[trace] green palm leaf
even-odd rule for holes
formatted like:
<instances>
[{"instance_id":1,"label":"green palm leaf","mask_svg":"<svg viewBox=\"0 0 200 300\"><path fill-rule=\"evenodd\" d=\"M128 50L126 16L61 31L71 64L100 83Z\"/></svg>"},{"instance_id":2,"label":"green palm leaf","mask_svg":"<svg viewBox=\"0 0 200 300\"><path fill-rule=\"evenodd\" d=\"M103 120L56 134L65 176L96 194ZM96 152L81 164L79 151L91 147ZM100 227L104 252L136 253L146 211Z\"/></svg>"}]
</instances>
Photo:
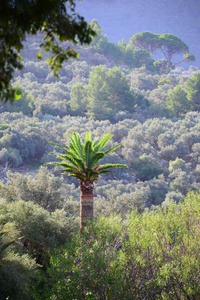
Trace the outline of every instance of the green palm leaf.
<instances>
[{"instance_id":1,"label":"green palm leaf","mask_svg":"<svg viewBox=\"0 0 200 300\"><path fill-rule=\"evenodd\" d=\"M84 172L84 164L82 160L75 157L71 157L70 155L58 155L57 158L61 158L61 159L69 161L83 172Z\"/></svg>"},{"instance_id":2,"label":"green palm leaf","mask_svg":"<svg viewBox=\"0 0 200 300\"><path fill-rule=\"evenodd\" d=\"M95 168L97 164L100 160L104 158L105 154L101 152L98 152L96 153L92 156L91 165L88 167Z\"/></svg>"},{"instance_id":3,"label":"green palm leaf","mask_svg":"<svg viewBox=\"0 0 200 300\"><path fill-rule=\"evenodd\" d=\"M69 147L69 148L66 152L67 154L74 158L79 158L80 159L81 158L73 148L70 144Z\"/></svg>"},{"instance_id":4,"label":"green palm leaf","mask_svg":"<svg viewBox=\"0 0 200 300\"><path fill-rule=\"evenodd\" d=\"M127 165L119 164L106 164L99 167L99 172L103 170L104 170L117 167L127 167L125 168L129 167Z\"/></svg>"},{"instance_id":5,"label":"green palm leaf","mask_svg":"<svg viewBox=\"0 0 200 300\"><path fill-rule=\"evenodd\" d=\"M92 154L92 143L91 141L87 141L84 145L83 150L83 155L86 166L88 167L89 166L90 156L91 152Z\"/></svg>"},{"instance_id":6,"label":"green palm leaf","mask_svg":"<svg viewBox=\"0 0 200 300\"><path fill-rule=\"evenodd\" d=\"M109 168L120 167L127 167L126 165L120 164L111 164L99 165L99 163L104 157L112 152L122 145L121 143L105 151L102 151L106 146L113 135L109 133L105 134L100 141L96 140L92 141L90 132L86 132L84 142L82 142L78 133L74 132L73 131L72 135L68 135L70 143L66 145L66 148L59 145L59 144L52 142L55 146L60 148L66 153L54 153L58 158L62 160L61 162L52 162L44 164L46 165L54 165L63 167L63 172L66 172L67 175L76 177L80 181L93 181L97 179L100 174L106 174L110 172Z\"/></svg>"},{"instance_id":7,"label":"green palm leaf","mask_svg":"<svg viewBox=\"0 0 200 300\"><path fill-rule=\"evenodd\" d=\"M79 155L79 150L78 146L76 142L77 141L73 139L73 136L67 135L68 137L71 141L72 142L66 145L70 148L68 149L70 149L76 153L76 155L80 156Z\"/></svg>"},{"instance_id":8,"label":"green palm leaf","mask_svg":"<svg viewBox=\"0 0 200 300\"><path fill-rule=\"evenodd\" d=\"M86 176L83 175L78 173L73 173L69 172L71 173L65 173L69 176L70 176L74 177L80 181L83 182L87 180Z\"/></svg>"},{"instance_id":9,"label":"green palm leaf","mask_svg":"<svg viewBox=\"0 0 200 300\"><path fill-rule=\"evenodd\" d=\"M98 140L94 140L93 143L93 147L95 151L97 147L96 147L99 142Z\"/></svg>"},{"instance_id":10,"label":"green palm leaf","mask_svg":"<svg viewBox=\"0 0 200 300\"><path fill-rule=\"evenodd\" d=\"M85 143L86 145L87 141L91 141L91 132L86 132L85 137L84 145Z\"/></svg>"},{"instance_id":11,"label":"green palm leaf","mask_svg":"<svg viewBox=\"0 0 200 300\"><path fill-rule=\"evenodd\" d=\"M98 175L99 175L97 171L95 171L92 169L87 169L86 175L87 179L91 180L98 177Z\"/></svg>"},{"instance_id":12,"label":"green palm leaf","mask_svg":"<svg viewBox=\"0 0 200 300\"><path fill-rule=\"evenodd\" d=\"M82 154L82 149L83 145L82 145L80 137L78 133L73 132L72 136L74 140L76 146L77 152L77 153L81 158Z\"/></svg>"},{"instance_id":13,"label":"green palm leaf","mask_svg":"<svg viewBox=\"0 0 200 300\"><path fill-rule=\"evenodd\" d=\"M43 164L46 165L53 165L58 166L69 167L76 168L74 166L66 162L50 162L48 163Z\"/></svg>"},{"instance_id":14,"label":"green palm leaf","mask_svg":"<svg viewBox=\"0 0 200 300\"><path fill-rule=\"evenodd\" d=\"M109 170L100 170L99 173L99 175L106 174L112 172Z\"/></svg>"},{"instance_id":15,"label":"green palm leaf","mask_svg":"<svg viewBox=\"0 0 200 300\"><path fill-rule=\"evenodd\" d=\"M112 152L122 145L122 143L118 144L110 149L108 149L108 150L104 152L106 156L107 155L110 154Z\"/></svg>"},{"instance_id":16,"label":"green palm leaf","mask_svg":"<svg viewBox=\"0 0 200 300\"><path fill-rule=\"evenodd\" d=\"M68 167L64 169L62 169L62 172L73 173L76 173L77 169L72 167ZM64 174L66 173L62 173Z\"/></svg>"},{"instance_id":17,"label":"green palm leaf","mask_svg":"<svg viewBox=\"0 0 200 300\"><path fill-rule=\"evenodd\" d=\"M55 145L55 146L60 148L65 152L68 150L64 147L63 147L57 143L50 141L50 143ZM51 153L50 152L50 154L51 154ZM53 153L52 152L52 154L53 154Z\"/></svg>"},{"instance_id":18,"label":"green palm leaf","mask_svg":"<svg viewBox=\"0 0 200 300\"><path fill-rule=\"evenodd\" d=\"M106 148L105 147L109 141L113 136L113 134L108 133L106 134L105 134L98 144L96 146L96 150L99 150L97 151L104 149L102 148Z\"/></svg>"}]
</instances>

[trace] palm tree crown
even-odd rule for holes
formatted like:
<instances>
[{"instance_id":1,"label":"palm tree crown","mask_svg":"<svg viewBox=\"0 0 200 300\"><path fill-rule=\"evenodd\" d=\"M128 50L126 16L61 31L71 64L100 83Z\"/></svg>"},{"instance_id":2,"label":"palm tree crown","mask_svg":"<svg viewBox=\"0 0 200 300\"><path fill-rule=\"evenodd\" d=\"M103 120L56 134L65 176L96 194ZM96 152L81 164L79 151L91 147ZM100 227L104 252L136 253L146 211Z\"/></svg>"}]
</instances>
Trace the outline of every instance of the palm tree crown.
<instances>
[{"instance_id":1,"label":"palm tree crown","mask_svg":"<svg viewBox=\"0 0 200 300\"><path fill-rule=\"evenodd\" d=\"M109 168L120 167L127 167L126 165L120 164L106 164L102 165L98 163L106 156L122 145L122 143L118 144L111 148L103 151L109 141L113 135L109 133L105 134L100 141L96 140L92 141L91 138L91 133L86 132L84 142L82 142L78 133L73 132L71 136L69 134L68 136L71 142L67 144L67 148L63 147L56 143L52 142L55 146L60 148L65 152L62 154L52 152L52 154L56 154L58 158L62 160L61 162L52 162L47 165L57 165L65 167L61 170L67 174L67 175L76 177L80 182L91 182L96 181L100 174L105 174L110 172Z\"/></svg>"},{"instance_id":2,"label":"palm tree crown","mask_svg":"<svg viewBox=\"0 0 200 300\"><path fill-rule=\"evenodd\" d=\"M80 138L78 133L74 132L70 135L72 136L68 135L71 143L67 144L67 148L63 147L56 143L52 143L56 146L60 148L64 151L64 154L54 153L52 154L56 154L58 158L62 160L61 162L56 162L46 163L49 165L58 165L63 167L63 170L67 175L76 177L79 180L81 193L80 198L80 229L81 231L86 224L88 220L93 220L93 197L94 181L98 179L99 175L108 173L111 171L108 169L115 167L127 167L126 165L118 164L105 164L103 165L99 163L104 157L112 152L120 146L121 146L121 143L107 150L102 151L106 146L110 139L113 135L109 133L105 134L100 141L96 140L92 141L91 138L91 133L87 132L86 131L84 143Z\"/></svg>"}]
</instances>

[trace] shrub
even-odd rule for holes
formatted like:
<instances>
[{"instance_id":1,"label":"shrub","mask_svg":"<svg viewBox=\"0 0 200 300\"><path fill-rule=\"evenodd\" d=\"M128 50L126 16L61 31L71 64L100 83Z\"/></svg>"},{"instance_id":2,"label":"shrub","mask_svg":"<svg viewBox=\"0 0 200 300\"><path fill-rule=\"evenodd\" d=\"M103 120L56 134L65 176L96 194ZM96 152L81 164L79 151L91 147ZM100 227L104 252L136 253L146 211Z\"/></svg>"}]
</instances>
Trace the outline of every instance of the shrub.
<instances>
[{"instance_id":1,"label":"shrub","mask_svg":"<svg viewBox=\"0 0 200 300\"><path fill-rule=\"evenodd\" d=\"M56 177L52 174L44 167L40 167L39 171L35 177L30 176L26 176L19 173L14 173L8 172L8 179L7 183L2 186L2 195L9 201L23 200L24 201L33 201L34 203L39 205L45 209L51 211L55 211L56 208L60 208L63 206L64 198L61 191L61 187L64 179Z\"/></svg>"},{"instance_id":2,"label":"shrub","mask_svg":"<svg viewBox=\"0 0 200 300\"><path fill-rule=\"evenodd\" d=\"M8 299L7 297L12 300L16 299L17 300L23 299L24 300L28 297L31 299L31 292L32 280L35 275L35 273L37 266L35 260L30 257L26 254L20 254L20 249L18 248L23 248L19 240L20 236L20 232L15 230L13 224L7 223L3 227L1 217L0 220L0 300Z\"/></svg>"},{"instance_id":3,"label":"shrub","mask_svg":"<svg viewBox=\"0 0 200 300\"><path fill-rule=\"evenodd\" d=\"M14 202L8 203L1 199L0 204L0 219L2 224L12 223L18 232L19 230L22 237L22 241L28 254L35 258L38 263L44 266L48 265L49 257L50 253L57 247L65 243L66 239L70 238L72 231L77 224L72 218L67 218L66 213L62 210L57 210L51 214L37 205L32 202L25 202L21 200Z\"/></svg>"},{"instance_id":4,"label":"shrub","mask_svg":"<svg viewBox=\"0 0 200 300\"><path fill-rule=\"evenodd\" d=\"M44 299L81 299L162 299L166 300L175 299L199 299L200 293L200 232L198 226L200 219L200 194L190 193L184 201L177 204L172 201L165 207L150 211L146 210L142 216L134 212L123 222L120 216L102 217L90 224L81 236L74 235L73 240L68 242L62 249L57 251L52 257L45 288L39 294Z\"/></svg>"},{"instance_id":5,"label":"shrub","mask_svg":"<svg viewBox=\"0 0 200 300\"><path fill-rule=\"evenodd\" d=\"M150 156L144 154L141 156L133 162L133 165L134 171L139 178L140 179L143 181L152 179L155 177L156 177L163 172L163 170L160 166L158 162Z\"/></svg>"}]
</instances>

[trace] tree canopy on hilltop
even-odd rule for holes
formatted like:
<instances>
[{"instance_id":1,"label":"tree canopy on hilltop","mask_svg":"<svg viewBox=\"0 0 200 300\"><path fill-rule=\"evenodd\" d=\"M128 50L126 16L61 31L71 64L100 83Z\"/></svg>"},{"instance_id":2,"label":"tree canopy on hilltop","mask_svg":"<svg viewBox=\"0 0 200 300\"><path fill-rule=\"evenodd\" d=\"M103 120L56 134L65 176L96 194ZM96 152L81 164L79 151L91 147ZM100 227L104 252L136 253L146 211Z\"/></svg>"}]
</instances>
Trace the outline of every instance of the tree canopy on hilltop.
<instances>
[{"instance_id":1,"label":"tree canopy on hilltop","mask_svg":"<svg viewBox=\"0 0 200 300\"><path fill-rule=\"evenodd\" d=\"M189 54L189 48L182 40L175 36L171 34L161 34L161 35L153 33L147 31L145 32L141 32L136 34L131 37L130 42L134 46L139 49L144 49L148 50L152 56L156 51L161 50L166 60L166 64L165 66L161 65L161 70L166 69L166 72L169 72L170 68L179 63L183 61L194 61L195 59L194 55ZM179 54L184 54L183 59L180 61L172 64L172 60L173 56Z\"/></svg>"}]
</instances>

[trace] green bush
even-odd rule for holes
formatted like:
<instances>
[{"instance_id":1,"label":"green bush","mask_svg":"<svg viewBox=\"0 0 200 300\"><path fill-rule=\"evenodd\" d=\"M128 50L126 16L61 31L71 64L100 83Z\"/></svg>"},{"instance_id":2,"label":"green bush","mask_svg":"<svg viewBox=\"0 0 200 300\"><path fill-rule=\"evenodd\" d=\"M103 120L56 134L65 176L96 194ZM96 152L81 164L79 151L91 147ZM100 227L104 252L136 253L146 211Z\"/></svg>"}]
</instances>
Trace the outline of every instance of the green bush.
<instances>
[{"instance_id":1,"label":"green bush","mask_svg":"<svg viewBox=\"0 0 200 300\"><path fill-rule=\"evenodd\" d=\"M57 251L52 257L45 288L39 292L42 299L81 299L158 299L162 300L181 299L200 299L200 233L199 229L200 215L200 194L190 193L183 203L176 204L172 201L165 207L150 211L146 210L142 216L134 212L122 223L121 216L102 217L90 224L81 236L74 235L73 240L68 242L62 249Z\"/></svg>"},{"instance_id":2,"label":"green bush","mask_svg":"<svg viewBox=\"0 0 200 300\"><path fill-rule=\"evenodd\" d=\"M32 279L34 278L37 266L36 261L28 255L19 253L23 245L20 241L20 232L15 230L14 225L10 223L2 224L2 219L0 216L0 299L2 300L7 299L8 296L10 300L18 300L22 299L24 300L28 298L32 299L30 294L32 283Z\"/></svg>"},{"instance_id":3,"label":"green bush","mask_svg":"<svg viewBox=\"0 0 200 300\"><path fill-rule=\"evenodd\" d=\"M3 300L7 299L12 300L23 300L32 299L32 292L33 280L35 276L37 266L34 259L32 259L26 254L21 255L11 250L7 250L7 252L4 256L0 263L0 299Z\"/></svg>"},{"instance_id":4,"label":"green bush","mask_svg":"<svg viewBox=\"0 0 200 300\"><path fill-rule=\"evenodd\" d=\"M0 219L2 224L11 223L18 232L19 230L22 237L22 241L25 247L22 250L26 251L29 255L36 259L37 262L45 267L48 263L50 254L55 248L65 243L66 239L70 238L75 227L77 230L77 223L71 218L67 218L64 210L57 210L51 214L42 208L32 202L26 202L21 200L14 202L8 203L4 200L0 200Z\"/></svg>"},{"instance_id":5,"label":"green bush","mask_svg":"<svg viewBox=\"0 0 200 300\"><path fill-rule=\"evenodd\" d=\"M154 177L158 177L159 174L163 173L164 170L162 169L157 161L149 155L144 154L138 158L133 162L133 166L135 174L137 175L139 179L143 181L153 179Z\"/></svg>"},{"instance_id":6,"label":"green bush","mask_svg":"<svg viewBox=\"0 0 200 300\"><path fill-rule=\"evenodd\" d=\"M1 193L2 196L9 201L23 200L24 201L32 201L36 204L40 205L43 208L49 211L55 211L55 209L63 207L64 199L62 194L61 187L63 182L63 178L56 177L52 174L45 167L41 167L35 177L30 176L26 176L19 173L14 173L8 172L7 176L9 181L2 186ZM0 153L1 156L1 150Z\"/></svg>"},{"instance_id":7,"label":"green bush","mask_svg":"<svg viewBox=\"0 0 200 300\"><path fill-rule=\"evenodd\" d=\"M19 167L17 166L22 165L23 161L19 153L19 150L17 149L9 148L9 150L5 149L7 148L2 148L0 151L0 163L3 165L5 165L7 161L9 164L10 165L14 167Z\"/></svg>"}]
</instances>

